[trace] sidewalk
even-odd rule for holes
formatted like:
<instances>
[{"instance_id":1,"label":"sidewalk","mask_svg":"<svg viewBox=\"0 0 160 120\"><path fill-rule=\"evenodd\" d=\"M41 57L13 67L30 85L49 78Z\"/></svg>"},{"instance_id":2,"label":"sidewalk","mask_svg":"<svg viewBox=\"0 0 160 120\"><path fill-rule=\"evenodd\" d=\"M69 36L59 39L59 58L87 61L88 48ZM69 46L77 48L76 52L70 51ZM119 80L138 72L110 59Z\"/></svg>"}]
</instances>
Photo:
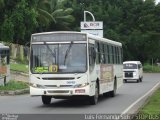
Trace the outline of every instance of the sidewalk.
<instances>
[{"instance_id":1,"label":"sidewalk","mask_svg":"<svg viewBox=\"0 0 160 120\"><path fill-rule=\"evenodd\" d=\"M20 81L29 82L29 75L26 73L14 71L11 71L10 75L11 73L11 80L15 80Z\"/></svg>"}]
</instances>

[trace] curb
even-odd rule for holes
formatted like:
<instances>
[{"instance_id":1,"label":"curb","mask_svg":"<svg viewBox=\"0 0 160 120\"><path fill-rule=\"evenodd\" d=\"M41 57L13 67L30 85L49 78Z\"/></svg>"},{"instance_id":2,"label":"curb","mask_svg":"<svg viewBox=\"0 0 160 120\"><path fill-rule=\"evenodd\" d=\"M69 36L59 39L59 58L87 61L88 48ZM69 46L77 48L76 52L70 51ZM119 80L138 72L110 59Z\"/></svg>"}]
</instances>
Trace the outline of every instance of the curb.
<instances>
[{"instance_id":1,"label":"curb","mask_svg":"<svg viewBox=\"0 0 160 120\"><path fill-rule=\"evenodd\" d=\"M12 96L17 95L28 94L29 92L29 88L25 88L27 89L16 90L12 91L0 91L0 96Z\"/></svg>"},{"instance_id":2,"label":"curb","mask_svg":"<svg viewBox=\"0 0 160 120\"><path fill-rule=\"evenodd\" d=\"M19 74L27 77L29 76L29 74L24 72L19 71L11 70L11 73L15 74Z\"/></svg>"}]
</instances>

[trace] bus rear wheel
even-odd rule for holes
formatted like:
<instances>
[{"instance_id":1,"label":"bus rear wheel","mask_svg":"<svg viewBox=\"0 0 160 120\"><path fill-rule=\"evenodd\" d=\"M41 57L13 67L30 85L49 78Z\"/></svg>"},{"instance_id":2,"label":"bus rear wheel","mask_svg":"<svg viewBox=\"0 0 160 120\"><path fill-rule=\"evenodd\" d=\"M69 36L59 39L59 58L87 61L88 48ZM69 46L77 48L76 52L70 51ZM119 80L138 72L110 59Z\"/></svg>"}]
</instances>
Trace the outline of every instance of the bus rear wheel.
<instances>
[{"instance_id":1,"label":"bus rear wheel","mask_svg":"<svg viewBox=\"0 0 160 120\"><path fill-rule=\"evenodd\" d=\"M116 95L117 85L117 81L115 80L114 84L113 88L114 86L113 90L109 92L110 97L114 97Z\"/></svg>"},{"instance_id":2,"label":"bus rear wheel","mask_svg":"<svg viewBox=\"0 0 160 120\"><path fill-rule=\"evenodd\" d=\"M99 93L98 84L96 82L95 91L95 95L90 97L89 96L89 101L91 105L96 105L98 101Z\"/></svg>"},{"instance_id":3,"label":"bus rear wheel","mask_svg":"<svg viewBox=\"0 0 160 120\"><path fill-rule=\"evenodd\" d=\"M51 98L53 97L49 96L42 96L42 101L44 105L47 105L51 103Z\"/></svg>"}]
</instances>

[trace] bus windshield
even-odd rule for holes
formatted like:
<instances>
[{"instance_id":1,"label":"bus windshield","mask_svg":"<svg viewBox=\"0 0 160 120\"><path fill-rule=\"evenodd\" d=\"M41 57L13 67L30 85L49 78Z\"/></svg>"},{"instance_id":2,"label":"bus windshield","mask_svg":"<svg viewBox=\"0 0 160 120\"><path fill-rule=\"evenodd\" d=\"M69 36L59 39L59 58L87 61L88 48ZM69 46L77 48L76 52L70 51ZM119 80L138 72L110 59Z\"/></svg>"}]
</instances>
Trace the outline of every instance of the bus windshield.
<instances>
[{"instance_id":1,"label":"bus windshield","mask_svg":"<svg viewBox=\"0 0 160 120\"><path fill-rule=\"evenodd\" d=\"M82 72L80 73L86 72L87 68L87 58L86 56L87 52L86 44L82 43L74 43L70 42L72 43L67 43L49 44L37 44L32 45L31 50L31 72L34 73L59 73L57 74L64 73L73 73Z\"/></svg>"}]
</instances>

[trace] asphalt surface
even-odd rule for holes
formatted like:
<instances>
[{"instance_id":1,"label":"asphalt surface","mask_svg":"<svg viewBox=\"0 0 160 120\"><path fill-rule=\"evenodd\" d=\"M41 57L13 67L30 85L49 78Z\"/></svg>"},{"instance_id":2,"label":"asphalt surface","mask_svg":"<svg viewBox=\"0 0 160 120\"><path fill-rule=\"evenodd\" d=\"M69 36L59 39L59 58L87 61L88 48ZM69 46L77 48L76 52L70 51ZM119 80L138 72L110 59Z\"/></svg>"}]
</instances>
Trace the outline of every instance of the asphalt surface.
<instances>
[{"instance_id":1,"label":"asphalt surface","mask_svg":"<svg viewBox=\"0 0 160 120\"><path fill-rule=\"evenodd\" d=\"M120 114L124 112L129 106L155 86L159 81L160 83L160 74L151 74L145 73L144 75L143 82L141 83L132 82L124 83L122 87L118 89L117 94L114 98L100 96L99 101L97 105L89 105L87 101L83 100L66 100L52 99L52 103L49 105L43 105L41 101L41 97L30 97L30 95L10 96L0 96L0 113L2 114L6 113L15 114Z\"/></svg>"}]
</instances>

